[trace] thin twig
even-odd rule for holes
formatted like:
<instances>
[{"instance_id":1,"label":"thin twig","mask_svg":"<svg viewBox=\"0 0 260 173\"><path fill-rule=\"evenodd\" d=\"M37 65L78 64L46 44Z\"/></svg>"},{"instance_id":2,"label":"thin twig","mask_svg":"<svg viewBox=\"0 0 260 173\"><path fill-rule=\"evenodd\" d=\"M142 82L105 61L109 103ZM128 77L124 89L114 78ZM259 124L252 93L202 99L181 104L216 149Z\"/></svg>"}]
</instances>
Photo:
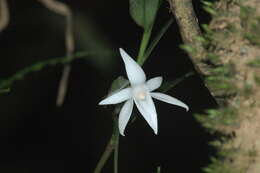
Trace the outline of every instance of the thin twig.
<instances>
[{"instance_id":1,"label":"thin twig","mask_svg":"<svg viewBox=\"0 0 260 173\"><path fill-rule=\"evenodd\" d=\"M65 43L66 47L66 56L69 58L73 58L73 52L75 48L74 38L73 34L72 15L72 13L70 9L65 3L59 2L55 0L39 0L42 4L46 6L46 8L50 9L50 10L66 17ZM65 65L61 79L59 85L58 94L56 102L57 106L61 106L63 104L65 97L67 89L68 81L71 68L71 66L69 65Z\"/></svg>"},{"instance_id":2,"label":"thin twig","mask_svg":"<svg viewBox=\"0 0 260 173\"><path fill-rule=\"evenodd\" d=\"M10 16L9 15L9 10L8 5L6 0L0 0L0 32L4 30L7 26L8 25Z\"/></svg>"}]
</instances>

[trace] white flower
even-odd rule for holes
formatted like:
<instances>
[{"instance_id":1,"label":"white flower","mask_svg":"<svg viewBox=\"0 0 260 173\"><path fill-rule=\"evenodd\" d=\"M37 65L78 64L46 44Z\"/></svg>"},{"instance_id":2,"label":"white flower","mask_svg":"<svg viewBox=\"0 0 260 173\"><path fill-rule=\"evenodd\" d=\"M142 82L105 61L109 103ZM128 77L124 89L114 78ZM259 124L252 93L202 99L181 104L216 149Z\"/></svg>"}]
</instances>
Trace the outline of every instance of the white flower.
<instances>
[{"instance_id":1,"label":"white flower","mask_svg":"<svg viewBox=\"0 0 260 173\"><path fill-rule=\"evenodd\" d=\"M124 62L127 75L130 82L131 87L123 89L113 94L100 102L99 105L117 104L126 101L123 106L119 114L119 128L120 134L124 136L124 131L132 113L133 107L133 103L134 101L139 111L150 126L154 131L156 135L158 132L158 128L157 115L154 103L152 97L159 100L163 101L167 103L183 107L188 111L189 107L185 104L177 99L165 94L156 92L152 92L160 87L162 83L162 77L156 77L146 81L146 76L143 70L124 50L120 48L119 50Z\"/></svg>"}]
</instances>

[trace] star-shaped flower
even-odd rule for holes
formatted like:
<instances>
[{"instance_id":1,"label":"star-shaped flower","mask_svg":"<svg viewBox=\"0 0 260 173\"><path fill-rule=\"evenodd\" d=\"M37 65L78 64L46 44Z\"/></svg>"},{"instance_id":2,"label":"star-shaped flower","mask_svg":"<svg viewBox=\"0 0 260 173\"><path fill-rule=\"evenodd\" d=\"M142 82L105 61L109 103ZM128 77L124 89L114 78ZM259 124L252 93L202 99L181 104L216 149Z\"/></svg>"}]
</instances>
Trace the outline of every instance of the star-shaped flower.
<instances>
[{"instance_id":1,"label":"star-shaped flower","mask_svg":"<svg viewBox=\"0 0 260 173\"><path fill-rule=\"evenodd\" d=\"M119 116L119 128L120 134L124 136L124 131L132 113L133 106L134 101L139 111L150 126L154 131L155 135L158 133L158 129L157 114L154 103L152 99L153 98L160 100L167 103L179 106L185 108L188 112L189 107L184 103L177 99L165 94L157 92L152 92L160 87L162 83L162 77L156 77L146 81L146 76L143 70L124 50L120 48L119 50L124 62L127 75L131 86L127 88L121 90L109 96L100 102L99 105L103 105L116 104L126 101L120 111Z\"/></svg>"}]
</instances>

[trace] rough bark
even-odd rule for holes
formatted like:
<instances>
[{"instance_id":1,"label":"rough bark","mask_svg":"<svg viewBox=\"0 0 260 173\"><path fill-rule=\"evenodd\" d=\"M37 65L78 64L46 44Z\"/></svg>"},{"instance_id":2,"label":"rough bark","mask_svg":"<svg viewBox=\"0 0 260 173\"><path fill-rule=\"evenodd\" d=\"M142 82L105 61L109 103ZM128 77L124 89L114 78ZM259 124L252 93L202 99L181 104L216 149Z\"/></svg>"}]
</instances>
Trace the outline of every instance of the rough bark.
<instances>
[{"instance_id":1,"label":"rough bark","mask_svg":"<svg viewBox=\"0 0 260 173\"><path fill-rule=\"evenodd\" d=\"M206 53L199 53L202 57L203 61L194 61L198 64L205 62L212 65L206 69L207 77L206 82L214 96L223 100L223 104L220 104L220 108L216 110L208 110L207 115L197 115L198 120L202 123L202 125L212 132L216 132L222 134L222 138L212 142L218 152L218 156L211 161L213 162L203 170L209 173L260 173L260 71L260 0L220 0L214 4L209 2L206 5L207 10L213 15L210 24L206 27L203 35L204 41L193 39L199 33L198 28L193 24L196 20L193 16L192 12L187 9L191 9L191 0L169 0L173 12L178 22L184 42L191 43L194 49L201 45L203 46ZM190 30L190 35L184 33ZM203 65L199 65L201 68L203 73ZM191 56L196 60L197 56Z\"/></svg>"},{"instance_id":2,"label":"rough bark","mask_svg":"<svg viewBox=\"0 0 260 173\"><path fill-rule=\"evenodd\" d=\"M204 63L206 54L206 51L203 45L200 41L198 41L202 36L198 22L198 20L196 17L193 7L192 0L168 0L170 5L171 11L175 17L176 21L177 21L184 45L189 47L193 49L188 51L187 52L192 62L197 72L198 72L202 79L206 76L209 75L210 67L208 64ZM208 88L213 97L215 95L214 91L209 88L205 82L206 85L206 88Z\"/></svg>"},{"instance_id":3,"label":"rough bark","mask_svg":"<svg viewBox=\"0 0 260 173\"><path fill-rule=\"evenodd\" d=\"M259 102L260 98L260 85L259 81L260 77L260 23L260 0L234 1L229 1L222 0L216 4L215 9L216 7L217 12L210 24L210 28L213 32L213 37L212 42L216 48L212 52L219 56L219 64L230 68L228 70L233 71L229 78L233 89L237 93L232 97L226 98L227 105L223 108L228 109L234 109L236 115L231 124L221 125L216 125L215 128L221 132L232 136L230 139L220 145L220 151L229 151L230 153L226 155L224 162L229 170L235 172L256 173L260 173L260 106Z\"/></svg>"}]
</instances>

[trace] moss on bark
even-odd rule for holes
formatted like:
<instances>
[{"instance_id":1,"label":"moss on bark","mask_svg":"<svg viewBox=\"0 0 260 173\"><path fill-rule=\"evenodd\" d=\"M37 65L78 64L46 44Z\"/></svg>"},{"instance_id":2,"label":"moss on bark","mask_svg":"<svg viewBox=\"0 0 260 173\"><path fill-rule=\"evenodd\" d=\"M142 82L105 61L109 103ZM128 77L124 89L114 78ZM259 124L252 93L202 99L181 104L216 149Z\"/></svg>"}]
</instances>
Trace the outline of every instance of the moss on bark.
<instances>
[{"instance_id":1,"label":"moss on bark","mask_svg":"<svg viewBox=\"0 0 260 173\"><path fill-rule=\"evenodd\" d=\"M197 115L197 119L207 128L211 131L219 133L226 137L224 139L219 139L211 143L218 149L218 156L212 159L212 163L203 171L210 173L260 173L260 103L259 105L260 95L259 77L260 71L259 65L260 49L260 4L259 0L235 0L231 1L225 0L221 0L210 7L215 11L212 20L205 31L204 37L207 41L206 47L208 52L206 58L208 62L212 63L212 67L206 81L210 89L217 93L216 97L221 98L223 101L218 110L209 110L207 115ZM214 55L213 57L208 55Z\"/></svg>"},{"instance_id":2,"label":"moss on bark","mask_svg":"<svg viewBox=\"0 0 260 173\"><path fill-rule=\"evenodd\" d=\"M212 157L212 163L205 168L203 172L212 173L260 173L260 69L260 0L220 0L215 3L203 1L204 9L212 15L212 19L209 25L201 25L204 30L203 36L195 37L193 33L199 33L198 28L191 25L189 21L194 19L194 16L186 20L189 22L182 22L187 14L191 14L186 8L191 5L191 0L169 0L171 6L179 25L183 39L186 44L182 46L189 54L193 60L200 68L206 77L205 82L213 95L217 99L219 104L219 108L214 110L207 110L205 114L201 115L196 115L198 121L206 128L213 133L221 134L219 139L210 143L217 148L218 153L216 157ZM184 31L189 30L191 37L187 40ZM198 49L202 44L203 48L199 48L200 52Z\"/></svg>"}]
</instances>

